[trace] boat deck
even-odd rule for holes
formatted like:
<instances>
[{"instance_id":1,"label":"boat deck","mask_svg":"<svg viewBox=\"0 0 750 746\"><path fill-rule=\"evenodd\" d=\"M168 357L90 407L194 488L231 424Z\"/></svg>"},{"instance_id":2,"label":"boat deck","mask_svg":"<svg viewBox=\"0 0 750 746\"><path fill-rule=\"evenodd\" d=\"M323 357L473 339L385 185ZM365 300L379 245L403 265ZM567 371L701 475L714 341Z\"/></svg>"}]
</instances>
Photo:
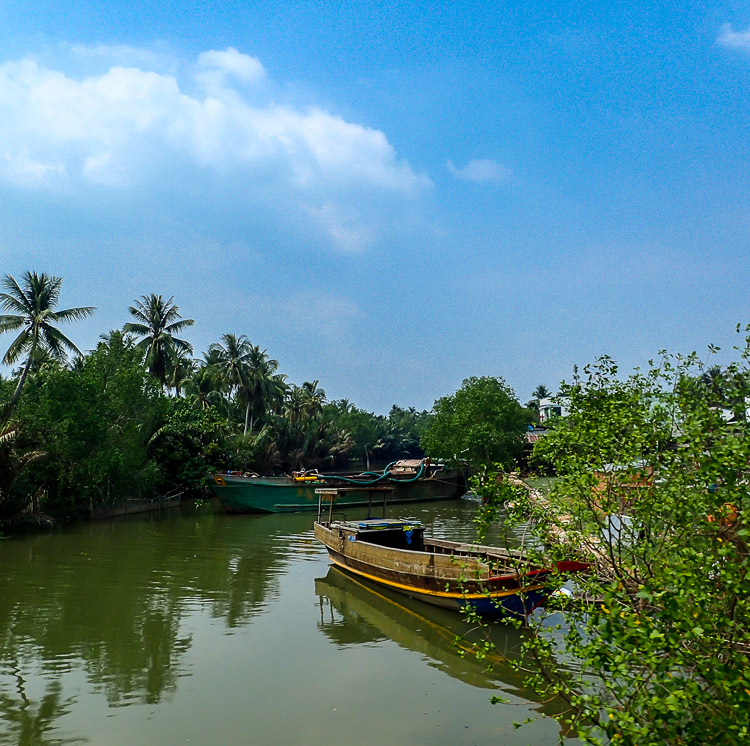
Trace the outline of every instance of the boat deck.
<instances>
[{"instance_id":1,"label":"boat deck","mask_svg":"<svg viewBox=\"0 0 750 746\"><path fill-rule=\"evenodd\" d=\"M323 524L333 531L339 531L347 535L350 541L362 542L393 549L401 549L449 557L453 559L461 558L475 562L488 574L507 573L517 573L520 565L527 565L528 561L522 552L516 550L466 543L444 540L423 536L424 528L419 520L379 518L359 520L334 520Z\"/></svg>"}]
</instances>

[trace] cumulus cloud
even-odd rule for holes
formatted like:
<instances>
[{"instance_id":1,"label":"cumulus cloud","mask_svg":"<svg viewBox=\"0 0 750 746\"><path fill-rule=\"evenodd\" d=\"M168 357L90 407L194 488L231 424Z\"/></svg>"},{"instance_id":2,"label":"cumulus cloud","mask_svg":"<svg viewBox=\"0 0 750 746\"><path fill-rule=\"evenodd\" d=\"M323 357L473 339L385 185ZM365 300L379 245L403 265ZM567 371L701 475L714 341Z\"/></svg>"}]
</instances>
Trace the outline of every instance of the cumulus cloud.
<instances>
[{"instance_id":1,"label":"cumulus cloud","mask_svg":"<svg viewBox=\"0 0 750 746\"><path fill-rule=\"evenodd\" d=\"M12 153L7 150L0 162L0 171L4 172L6 179L17 186L32 187L42 182L47 182L65 177L66 173L65 165L58 163L46 163L35 160L30 157L27 149L23 149L19 152Z\"/></svg>"},{"instance_id":2,"label":"cumulus cloud","mask_svg":"<svg viewBox=\"0 0 750 746\"><path fill-rule=\"evenodd\" d=\"M723 24L717 43L723 46L739 50L750 53L750 29L743 32L737 32L733 30L730 24Z\"/></svg>"},{"instance_id":3,"label":"cumulus cloud","mask_svg":"<svg viewBox=\"0 0 750 746\"><path fill-rule=\"evenodd\" d=\"M200 191L200 172L235 180L246 200L267 201L273 199L328 232L332 245L346 251L360 251L376 242L378 222L365 215L372 194L380 200L410 201L424 193L432 183L397 154L384 133L321 109L274 104L270 93L254 87L252 103L235 84L254 86L268 77L260 61L233 48L204 52L187 72L171 74L150 70L146 64L116 65L102 73L82 77L46 67L30 58L0 63L0 180L28 189L78 190L92 187L135 188L152 178L183 178L186 172L195 176L195 189ZM114 53L135 58L137 49L90 48L90 55Z\"/></svg>"},{"instance_id":4,"label":"cumulus cloud","mask_svg":"<svg viewBox=\"0 0 750 746\"><path fill-rule=\"evenodd\" d=\"M450 173L459 179L475 183L500 182L510 177L511 173L510 169L490 159L471 159L463 168L459 168L454 165L451 160L448 160L446 165Z\"/></svg>"},{"instance_id":5,"label":"cumulus cloud","mask_svg":"<svg viewBox=\"0 0 750 746\"><path fill-rule=\"evenodd\" d=\"M206 71L223 75L230 75L240 81L247 82L254 82L261 79L266 75L262 63L257 58L241 53L233 47L229 47L224 51L212 50L200 54L198 60L198 67Z\"/></svg>"}]
</instances>

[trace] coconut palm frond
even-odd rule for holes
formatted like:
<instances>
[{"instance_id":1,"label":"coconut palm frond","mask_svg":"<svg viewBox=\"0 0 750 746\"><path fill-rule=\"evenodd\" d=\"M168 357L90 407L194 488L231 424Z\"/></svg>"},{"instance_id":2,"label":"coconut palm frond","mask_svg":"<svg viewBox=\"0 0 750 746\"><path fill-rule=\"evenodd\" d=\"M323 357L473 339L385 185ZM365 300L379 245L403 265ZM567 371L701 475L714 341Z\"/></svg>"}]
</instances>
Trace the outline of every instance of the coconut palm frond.
<instances>
[{"instance_id":1,"label":"coconut palm frond","mask_svg":"<svg viewBox=\"0 0 750 746\"><path fill-rule=\"evenodd\" d=\"M193 319L182 319L182 320L174 322L165 326L165 331L170 334L178 333L189 327L193 326L195 322Z\"/></svg>"},{"instance_id":2,"label":"coconut palm frond","mask_svg":"<svg viewBox=\"0 0 750 746\"><path fill-rule=\"evenodd\" d=\"M21 311L32 304L30 299L12 276L6 275L2 281L2 286L6 288L9 292L0 294L4 307L8 310L15 309ZM6 306L6 302L12 305L10 307Z\"/></svg>"},{"instance_id":3,"label":"coconut palm frond","mask_svg":"<svg viewBox=\"0 0 750 746\"><path fill-rule=\"evenodd\" d=\"M162 386L167 386L167 379L171 376L170 384L179 391L180 374L175 378L172 362L176 357L193 354L191 344L174 336L174 333L194 324L193 320L180 318L179 307L173 303L173 296L166 300L160 295L152 294L136 300L129 310L136 322L125 324L124 331L142 337L137 344L138 348L147 351L146 362L149 372L161 382Z\"/></svg>"},{"instance_id":4,"label":"coconut palm frond","mask_svg":"<svg viewBox=\"0 0 750 746\"><path fill-rule=\"evenodd\" d=\"M0 315L0 333L8 331L14 331L24 326L24 320L23 316L17 315L9 315Z\"/></svg>"},{"instance_id":5,"label":"coconut palm frond","mask_svg":"<svg viewBox=\"0 0 750 746\"><path fill-rule=\"evenodd\" d=\"M47 456L46 452L39 450L31 451L24 454L19 458L19 471L33 463L40 461Z\"/></svg>"},{"instance_id":6,"label":"coconut palm frond","mask_svg":"<svg viewBox=\"0 0 750 746\"><path fill-rule=\"evenodd\" d=\"M3 363L13 365L26 353L27 358L20 375L16 389L3 416L7 416L17 402L27 377L37 350L42 349L53 358L63 361L68 350L80 353L74 344L53 326L54 322L77 320L91 315L95 309L91 307L72 308L59 311L55 310L60 294L63 278L27 271L19 284L12 276L6 275L1 284L8 292L0 294L0 302L5 310L17 311L20 315L7 315L0 317L0 333L20 329L20 333L12 343L3 357Z\"/></svg>"},{"instance_id":7,"label":"coconut palm frond","mask_svg":"<svg viewBox=\"0 0 750 746\"><path fill-rule=\"evenodd\" d=\"M57 329L53 327L45 325L42 334L44 338L44 348L49 351L52 357L59 361L64 361L66 357L66 350L78 355L82 355L80 351L74 343L70 339Z\"/></svg>"},{"instance_id":8,"label":"coconut palm frond","mask_svg":"<svg viewBox=\"0 0 750 746\"><path fill-rule=\"evenodd\" d=\"M54 317L56 321L61 321L65 322L69 321L80 320L90 317L95 312L96 308L94 307L77 307L54 312Z\"/></svg>"},{"instance_id":9,"label":"coconut palm frond","mask_svg":"<svg viewBox=\"0 0 750 746\"><path fill-rule=\"evenodd\" d=\"M18 426L14 424L8 424L0 428L0 445L6 445L10 443L16 436L18 432Z\"/></svg>"},{"instance_id":10,"label":"coconut palm frond","mask_svg":"<svg viewBox=\"0 0 750 746\"><path fill-rule=\"evenodd\" d=\"M28 333L24 330L10 345L2 359L2 363L6 365L14 365L26 351L32 347L32 340L29 339Z\"/></svg>"}]
</instances>

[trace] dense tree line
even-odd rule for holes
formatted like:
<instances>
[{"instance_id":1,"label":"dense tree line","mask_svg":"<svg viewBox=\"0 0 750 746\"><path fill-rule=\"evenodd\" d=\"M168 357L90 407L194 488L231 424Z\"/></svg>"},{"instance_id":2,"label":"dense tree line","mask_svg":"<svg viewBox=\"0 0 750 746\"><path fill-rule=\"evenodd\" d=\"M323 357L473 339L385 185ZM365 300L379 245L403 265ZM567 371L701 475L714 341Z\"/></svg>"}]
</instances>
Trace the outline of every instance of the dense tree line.
<instances>
[{"instance_id":1,"label":"dense tree line","mask_svg":"<svg viewBox=\"0 0 750 746\"><path fill-rule=\"evenodd\" d=\"M15 333L2 362L15 367L11 379L0 379L0 522L81 516L121 500L162 495L178 490L201 494L210 469L281 473L303 468L341 468L349 464L423 456L420 441L429 420L429 413L394 406L388 416L374 415L344 400L329 402L318 381L291 384L267 352L243 335L225 334L199 358L194 358L192 346L179 335L195 322L183 317L173 299L154 294L143 296L128 309L132 320L102 336L96 348L83 354L58 326L92 315L94 307L57 310L62 279L29 271L19 281L7 275L2 282L0 332Z\"/></svg>"}]
</instances>

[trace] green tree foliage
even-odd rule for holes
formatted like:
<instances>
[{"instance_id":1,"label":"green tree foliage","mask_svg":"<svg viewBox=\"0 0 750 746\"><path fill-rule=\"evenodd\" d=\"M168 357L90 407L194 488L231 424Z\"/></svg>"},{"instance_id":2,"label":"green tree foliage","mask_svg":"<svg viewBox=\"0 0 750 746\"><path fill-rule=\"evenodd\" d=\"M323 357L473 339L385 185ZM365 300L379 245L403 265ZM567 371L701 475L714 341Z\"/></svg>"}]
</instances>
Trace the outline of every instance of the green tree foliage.
<instances>
[{"instance_id":1,"label":"green tree foliage","mask_svg":"<svg viewBox=\"0 0 750 746\"><path fill-rule=\"evenodd\" d=\"M544 385L540 383L535 389L532 394L533 398L537 400L548 398L552 396L552 392Z\"/></svg>"},{"instance_id":2,"label":"green tree foliage","mask_svg":"<svg viewBox=\"0 0 750 746\"><path fill-rule=\"evenodd\" d=\"M241 389L249 390L249 365L252 346L245 335L224 334L221 342L212 344L209 348L205 370L212 372L216 381L220 381L226 388L229 398L234 398Z\"/></svg>"},{"instance_id":3,"label":"green tree foliage","mask_svg":"<svg viewBox=\"0 0 750 746\"><path fill-rule=\"evenodd\" d=\"M407 409L393 405L383 425L378 445L378 451L388 460L407 458L420 458L424 456L424 452L421 446L421 440L430 420L430 414L425 411L417 411L413 406Z\"/></svg>"},{"instance_id":4,"label":"green tree foliage","mask_svg":"<svg viewBox=\"0 0 750 746\"><path fill-rule=\"evenodd\" d=\"M213 372L210 366L206 365L196 369L189 378L184 381L184 392L191 405L203 410L213 408L226 414L228 413L227 403L222 394L223 385Z\"/></svg>"},{"instance_id":5,"label":"green tree foliage","mask_svg":"<svg viewBox=\"0 0 750 746\"><path fill-rule=\"evenodd\" d=\"M750 742L750 532L745 515L750 506L750 424L736 412L717 405L713 375L706 379L697 357L665 356L646 370L621 379L614 361L603 357L562 388L571 412L535 446L539 454L554 464L559 475L550 495L517 502L525 522L531 516L548 555L559 558L582 553L594 562L594 572L580 581L579 592L599 603L563 607L557 632L542 618L537 618L525 645L538 661L530 682L540 691L561 697L570 705L566 718L587 742L635 744L745 744ZM733 382L741 394L750 378L750 336L735 363L725 369L721 380ZM734 391L722 399L745 411ZM558 660L573 661L562 669Z\"/></svg>"},{"instance_id":6,"label":"green tree foliage","mask_svg":"<svg viewBox=\"0 0 750 746\"><path fill-rule=\"evenodd\" d=\"M164 493L182 490L191 495L204 495L206 491L206 474L224 462L228 427L226 421L217 410L210 406L195 406L195 401L188 399L171 399L167 401L166 421L151 438L149 452L159 465L161 484L161 489Z\"/></svg>"},{"instance_id":7,"label":"green tree foliage","mask_svg":"<svg viewBox=\"0 0 750 746\"><path fill-rule=\"evenodd\" d=\"M428 455L450 464L468 464L478 469L494 463L510 466L521 453L523 448L523 435L530 421L529 413L518 402L513 391L502 378L488 377L473 377L463 381L461 388L453 395L443 397L435 402L431 419L422 437L421 444Z\"/></svg>"},{"instance_id":8,"label":"green tree foliage","mask_svg":"<svg viewBox=\"0 0 750 746\"><path fill-rule=\"evenodd\" d=\"M94 307L82 307L56 310L63 278L27 271L19 284L11 275L6 275L2 282L5 292L0 292L0 307L9 313L0 315L0 332L19 332L2 359L3 364L13 365L26 355L26 359L13 394L6 409L6 416L17 403L36 354L41 353L57 361L65 360L67 350L81 354L73 342L57 329L56 324L85 318L94 313Z\"/></svg>"},{"instance_id":9,"label":"green tree foliage","mask_svg":"<svg viewBox=\"0 0 750 746\"><path fill-rule=\"evenodd\" d=\"M192 378L197 369L197 363L192 358L190 354L185 352L179 352L169 359L166 376L166 384L170 389L174 389L175 395L178 397L182 395L184 387Z\"/></svg>"},{"instance_id":10,"label":"green tree foliage","mask_svg":"<svg viewBox=\"0 0 750 746\"><path fill-rule=\"evenodd\" d=\"M220 343L211 344L206 360L206 365L226 388L229 404L239 407L244 413L243 435L253 428L258 421L261 425L266 414L279 408L286 390L285 376L278 374L278 362L268 357L267 351L251 343L245 335L224 334Z\"/></svg>"},{"instance_id":11,"label":"green tree foliage","mask_svg":"<svg viewBox=\"0 0 750 746\"><path fill-rule=\"evenodd\" d=\"M245 418L243 434L253 429L256 422L262 422L264 417L270 412L277 411L281 408L286 390L285 378L284 374L278 374L278 361L268 357L267 350L262 350L256 345L251 345L248 362L248 387L239 391L238 400L245 404Z\"/></svg>"},{"instance_id":12,"label":"green tree foliage","mask_svg":"<svg viewBox=\"0 0 750 746\"><path fill-rule=\"evenodd\" d=\"M136 320L125 324L124 331L142 338L138 343L138 348L143 351L149 372L166 387L168 380L170 368L179 366L184 356L192 354L192 346L187 342L174 336L195 323L192 319L183 319L179 312L179 307L173 303L173 296L166 300L160 295L152 294L135 301L128 311Z\"/></svg>"},{"instance_id":13,"label":"green tree foliage","mask_svg":"<svg viewBox=\"0 0 750 746\"><path fill-rule=\"evenodd\" d=\"M57 517L84 514L93 507L111 504L119 499L151 496L161 481L158 464L149 456L149 441L163 420L166 404L157 383L142 367L142 355L119 333L114 333L107 342L103 342L73 370L61 367L47 372L33 396L23 397L18 408L18 420L23 423L22 441L27 448L41 448L47 454L23 480L19 478L16 483L29 494L43 487L47 494L45 509Z\"/></svg>"},{"instance_id":14,"label":"green tree foliage","mask_svg":"<svg viewBox=\"0 0 750 746\"><path fill-rule=\"evenodd\" d=\"M418 412L415 408L404 409L396 405L392 407L387 418L356 407L347 400L339 400L326 405L324 410L325 416L341 431L348 433L352 442L351 457L365 462L371 459L383 462L406 458L420 458L425 455L420 444L420 440L430 418L429 412Z\"/></svg>"},{"instance_id":15,"label":"green tree foliage","mask_svg":"<svg viewBox=\"0 0 750 746\"><path fill-rule=\"evenodd\" d=\"M363 460L372 456L375 445L379 442L381 434L381 425L380 418L371 413L357 407L345 400L339 400L326 406L324 415L341 430L349 433L353 443L351 454L352 458Z\"/></svg>"},{"instance_id":16,"label":"green tree foliage","mask_svg":"<svg viewBox=\"0 0 750 746\"><path fill-rule=\"evenodd\" d=\"M40 521L39 501L42 495L39 489L34 494L23 490L19 491L14 489L15 482L22 476L24 470L45 457L46 453L29 449L22 453L15 448L15 441L19 432L19 426L14 423L6 423L0 427L0 524L18 522L25 519L32 521Z\"/></svg>"}]
</instances>

